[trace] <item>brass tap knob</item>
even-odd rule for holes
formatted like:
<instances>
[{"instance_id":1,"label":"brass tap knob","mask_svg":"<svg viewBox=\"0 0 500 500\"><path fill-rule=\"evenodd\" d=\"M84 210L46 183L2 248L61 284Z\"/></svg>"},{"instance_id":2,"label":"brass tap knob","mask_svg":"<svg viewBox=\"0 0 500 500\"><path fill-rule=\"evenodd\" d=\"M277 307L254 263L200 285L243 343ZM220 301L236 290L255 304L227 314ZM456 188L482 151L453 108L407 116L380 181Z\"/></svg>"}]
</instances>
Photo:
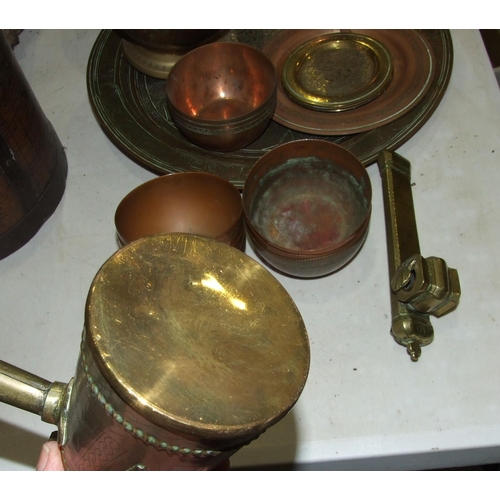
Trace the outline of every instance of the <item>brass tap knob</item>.
<instances>
[{"instance_id":1,"label":"brass tap knob","mask_svg":"<svg viewBox=\"0 0 500 500\"><path fill-rule=\"evenodd\" d=\"M439 317L455 309L458 305L460 294L460 285L457 270L448 267L443 259L436 257L423 258L420 254L415 254L403 262L392 277L391 284L392 291L395 292L399 301L409 304L413 309Z\"/></svg>"}]
</instances>

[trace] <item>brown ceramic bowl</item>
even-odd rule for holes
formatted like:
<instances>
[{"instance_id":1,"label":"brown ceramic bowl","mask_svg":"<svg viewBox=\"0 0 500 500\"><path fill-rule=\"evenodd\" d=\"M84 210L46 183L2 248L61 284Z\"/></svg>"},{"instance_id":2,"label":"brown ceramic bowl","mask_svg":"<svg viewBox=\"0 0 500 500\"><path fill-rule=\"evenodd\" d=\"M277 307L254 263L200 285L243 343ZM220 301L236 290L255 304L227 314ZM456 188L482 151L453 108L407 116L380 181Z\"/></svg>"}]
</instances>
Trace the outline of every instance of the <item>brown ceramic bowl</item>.
<instances>
[{"instance_id":1,"label":"brown ceramic bowl","mask_svg":"<svg viewBox=\"0 0 500 500\"><path fill-rule=\"evenodd\" d=\"M297 277L317 277L337 271L351 260L359 250L367 235L371 213L371 182L364 166L354 155L341 146L323 140L301 140L290 142L275 148L258 160L249 173L243 189L243 201L248 237L256 252L273 267L284 273Z\"/></svg>"},{"instance_id":2,"label":"brown ceramic bowl","mask_svg":"<svg viewBox=\"0 0 500 500\"><path fill-rule=\"evenodd\" d=\"M197 172L167 174L146 182L133 190L119 203L115 215L115 224L120 242L125 245L142 237L165 233L187 233L209 237L243 250L245 245L244 219L241 196L237 188L228 181L216 175Z\"/></svg>"},{"instance_id":3,"label":"brown ceramic bowl","mask_svg":"<svg viewBox=\"0 0 500 500\"><path fill-rule=\"evenodd\" d=\"M258 138L265 130L274 114L277 98L277 75L274 65L262 52L245 44L226 42L217 42L198 47L181 58L170 71L166 84L167 102L171 117L178 128L190 141L204 148L219 151L231 151L243 148Z\"/></svg>"}]
</instances>

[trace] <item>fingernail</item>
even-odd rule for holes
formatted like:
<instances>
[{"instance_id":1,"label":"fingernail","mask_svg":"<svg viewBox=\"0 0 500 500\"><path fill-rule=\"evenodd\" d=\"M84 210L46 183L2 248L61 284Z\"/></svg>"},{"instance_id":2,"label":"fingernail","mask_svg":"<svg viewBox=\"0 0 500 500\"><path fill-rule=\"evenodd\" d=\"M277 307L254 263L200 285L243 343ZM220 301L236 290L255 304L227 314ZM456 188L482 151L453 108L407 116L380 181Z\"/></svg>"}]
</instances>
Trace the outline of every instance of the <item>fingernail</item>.
<instances>
[{"instance_id":1,"label":"fingernail","mask_svg":"<svg viewBox=\"0 0 500 500\"><path fill-rule=\"evenodd\" d=\"M42 447L42 450L36 467L36 471L43 471L47 463L49 455L49 447L44 443Z\"/></svg>"}]
</instances>

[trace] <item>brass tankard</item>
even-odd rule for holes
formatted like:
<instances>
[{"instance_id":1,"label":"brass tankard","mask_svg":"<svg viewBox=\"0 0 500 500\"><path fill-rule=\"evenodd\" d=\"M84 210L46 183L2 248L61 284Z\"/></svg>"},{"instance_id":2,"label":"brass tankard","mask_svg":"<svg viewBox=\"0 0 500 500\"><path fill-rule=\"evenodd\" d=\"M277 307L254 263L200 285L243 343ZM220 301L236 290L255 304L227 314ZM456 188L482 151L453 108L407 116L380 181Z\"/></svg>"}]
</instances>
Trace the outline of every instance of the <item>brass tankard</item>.
<instances>
[{"instance_id":1,"label":"brass tankard","mask_svg":"<svg viewBox=\"0 0 500 500\"><path fill-rule=\"evenodd\" d=\"M74 378L69 383L49 382L0 361L0 400L40 415L44 421L57 425L59 442L65 468L71 470L205 470L214 468L286 415L296 402L306 382L310 361L309 341L303 320L292 299L279 282L261 265L240 251L211 239L177 233L140 239L120 249L107 260L95 276L87 298L81 349Z\"/></svg>"}]
</instances>

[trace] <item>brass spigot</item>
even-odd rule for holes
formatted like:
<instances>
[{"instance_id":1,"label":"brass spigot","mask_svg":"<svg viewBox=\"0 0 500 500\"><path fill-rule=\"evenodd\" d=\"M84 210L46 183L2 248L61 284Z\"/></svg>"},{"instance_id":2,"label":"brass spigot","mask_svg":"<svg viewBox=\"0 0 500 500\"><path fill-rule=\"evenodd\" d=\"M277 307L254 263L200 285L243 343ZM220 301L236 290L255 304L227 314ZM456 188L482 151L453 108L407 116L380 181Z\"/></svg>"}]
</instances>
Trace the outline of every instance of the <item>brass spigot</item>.
<instances>
[{"instance_id":1,"label":"brass spigot","mask_svg":"<svg viewBox=\"0 0 500 500\"><path fill-rule=\"evenodd\" d=\"M73 384L73 379L68 383L56 382L50 382L10 364L0 360L0 401L30 412L39 415L44 422L58 426L60 442L64 442L66 435L66 421L69 401Z\"/></svg>"},{"instance_id":2,"label":"brass spigot","mask_svg":"<svg viewBox=\"0 0 500 500\"><path fill-rule=\"evenodd\" d=\"M412 360L417 361L421 354L421 347L432 343L434 331L428 315L439 317L457 308L461 291L457 269L449 268L443 259L436 257L421 257L411 186L411 163L396 153L385 150L378 155L378 163L383 186L390 282L391 286L391 302L392 322L391 333L397 342L405 347Z\"/></svg>"}]
</instances>

